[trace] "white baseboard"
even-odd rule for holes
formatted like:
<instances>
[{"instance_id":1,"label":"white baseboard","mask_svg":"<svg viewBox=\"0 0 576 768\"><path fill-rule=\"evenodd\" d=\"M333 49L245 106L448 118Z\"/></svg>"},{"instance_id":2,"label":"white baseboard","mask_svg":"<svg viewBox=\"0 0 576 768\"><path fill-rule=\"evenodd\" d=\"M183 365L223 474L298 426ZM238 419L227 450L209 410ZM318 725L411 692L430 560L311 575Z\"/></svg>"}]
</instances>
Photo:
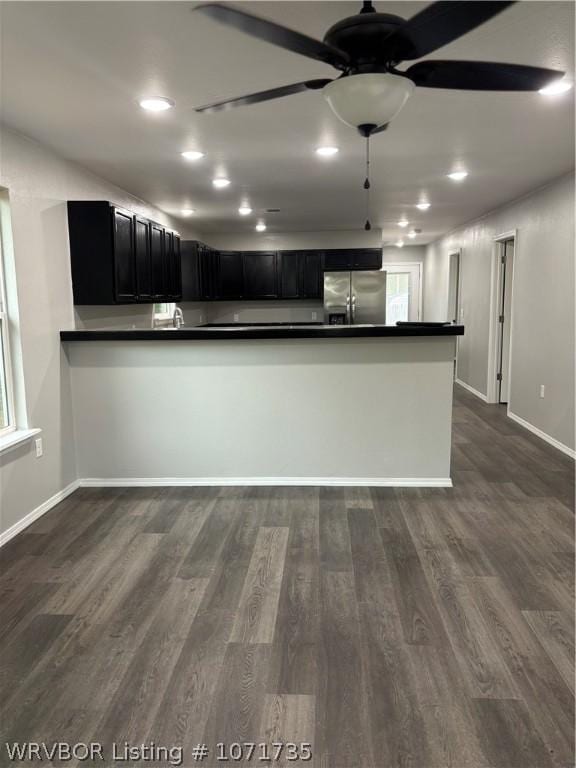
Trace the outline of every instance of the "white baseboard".
<instances>
[{"instance_id":1,"label":"white baseboard","mask_svg":"<svg viewBox=\"0 0 576 768\"><path fill-rule=\"evenodd\" d=\"M508 417L519 424L523 427L571 458L576 459L576 451L570 448L533 425L515 414L508 410L507 413Z\"/></svg>"},{"instance_id":2,"label":"white baseboard","mask_svg":"<svg viewBox=\"0 0 576 768\"><path fill-rule=\"evenodd\" d=\"M115 487L200 486L313 486L412 487L452 487L451 478L380 478L290 477L269 478L265 477L239 478L181 478L161 477L159 478L87 478L79 481L80 487Z\"/></svg>"},{"instance_id":3,"label":"white baseboard","mask_svg":"<svg viewBox=\"0 0 576 768\"><path fill-rule=\"evenodd\" d=\"M34 522L76 490L80 485L80 481L76 480L60 491L55 494L18 521L4 532L0 534L0 548L15 536Z\"/></svg>"},{"instance_id":4,"label":"white baseboard","mask_svg":"<svg viewBox=\"0 0 576 768\"><path fill-rule=\"evenodd\" d=\"M291 486L406 487L452 487L451 478L307 478L290 477L284 478L227 478L178 478L162 477L160 478L89 478L76 480L44 502L0 535L0 547L5 544L80 487L168 487L185 486L189 487L210 486Z\"/></svg>"},{"instance_id":5,"label":"white baseboard","mask_svg":"<svg viewBox=\"0 0 576 768\"><path fill-rule=\"evenodd\" d=\"M483 401L483 402L488 403L488 399L486 395L483 394L468 384L464 382L457 378L456 377L455 382L456 383Z\"/></svg>"}]
</instances>

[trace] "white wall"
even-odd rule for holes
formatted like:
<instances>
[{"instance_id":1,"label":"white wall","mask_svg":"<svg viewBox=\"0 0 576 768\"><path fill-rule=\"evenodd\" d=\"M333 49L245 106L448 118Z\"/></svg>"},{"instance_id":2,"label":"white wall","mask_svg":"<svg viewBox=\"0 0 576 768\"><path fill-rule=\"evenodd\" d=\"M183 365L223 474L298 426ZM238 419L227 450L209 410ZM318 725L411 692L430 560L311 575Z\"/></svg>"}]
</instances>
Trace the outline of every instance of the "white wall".
<instances>
[{"instance_id":1,"label":"white wall","mask_svg":"<svg viewBox=\"0 0 576 768\"><path fill-rule=\"evenodd\" d=\"M0 456L0 527L5 530L76 479L76 471L70 399L68 365L60 345L59 330L74 327L74 321L69 258L66 201L70 199L100 199L109 200L176 228L175 222L159 211L57 156L33 141L3 128L1 138L1 168L0 185L8 189L9 195L19 308L19 326L17 335L21 343L26 401L30 426L43 429L44 456L36 460L30 444L16 448ZM13 305L15 297L12 291L9 301Z\"/></svg>"},{"instance_id":2,"label":"white wall","mask_svg":"<svg viewBox=\"0 0 576 768\"><path fill-rule=\"evenodd\" d=\"M495 236L516 229L518 234L514 265L513 327L510 411L569 448L574 449L574 351L575 347L574 318L574 175L570 174L537 191L453 232L428 247L425 264L424 318L428 320L447 320L449 254L461 248L461 306L464 312L465 336L459 340L458 378L482 394L487 395L488 379L491 267ZM546 384L546 399L539 398L540 384Z\"/></svg>"},{"instance_id":3,"label":"white wall","mask_svg":"<svg viewBox=\"0 0 576 768\"><path fill-rule=\"evenodd\" d=\"M72 342L64 344L70 363L79 477L127 480L154 479L161 483L167 479L239 482L325 478L354 480L408 478L449 478L454 337L427 338L247 340Z\"/></svg>"},{"instance_id":4,"label":"white wall","mask_svg":"<svg viewBox=\"0 0 576 768\"><path fill-rule=\"evenodd\" d=\"M383 263L417 263L424 264L426 253L426 246L419 246L405 245L402 249L395 246L384 246L382 250L383 254Z\"/></svg>"},{"instance_id":5,"label":"white wall","mask_svg":"<svg viewBox=\"0 0 576 768\"><path fill-rule=\"evenodd\" d=\"M230 233L222 234L208 233L203 236L205 242L213 247L223 250L274 250L340 248L376 248L381 247L382 239L381 229L374 229L368 232L360 229L355 230L279 233Z\"/></svg>"}]
</instances>

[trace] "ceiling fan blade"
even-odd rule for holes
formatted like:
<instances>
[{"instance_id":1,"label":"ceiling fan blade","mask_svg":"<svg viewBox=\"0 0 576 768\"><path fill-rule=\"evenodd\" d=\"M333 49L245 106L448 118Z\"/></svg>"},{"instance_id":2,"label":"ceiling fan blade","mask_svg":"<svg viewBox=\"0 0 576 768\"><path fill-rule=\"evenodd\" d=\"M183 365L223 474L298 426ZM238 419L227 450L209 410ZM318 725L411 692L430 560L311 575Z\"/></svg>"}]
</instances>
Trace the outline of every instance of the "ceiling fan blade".
<instances>
[{"instance_id":1,"label":"ceiling fan blade","mask_svg":"<svg viewBox=\"0 0 576 768\"><path fill-rule=\"evenodd\" d=\"M309 90L319 90L329 83L331 79L316 79L280 87L259 92L202 106L194 109L196 112L209 113L221 111L240 106L250 105L279 98Z\"/></svg>"},{"instance_id":2,"label":"ceiling fan blade","mask_svg":"<svg viewBox=\"0 0 576 768\"><path fill-rule=\"evenodd\" d=\"M198 6L194 9L203 13L219 22L235 28L251 36L301 55L330 64L341 69L346 67L349 61L348 55L340 50L308 36L280 25L276 23L218 3L209 3Z\"/></svg>"},{"instance_id":3,"label":"ceiling fan blade","mask_svg":"<svg viewBox=\"0 0 576 768\"><path fill-rule=\"evenodd\" d=\"M457 39L481 25L513 4L513 0L501 0L497 1L485 0L443 0L433 3L397 29L386 41L386 47L390 47L399 60L412 60L420 58Z\"/></svg>"},{"instance_id":4,"label":"ceiling fan blade","mask_svg":"<svg viewBox=\"0 0 576 768\"><path fill-rule=\"evenodd\" d=\"M564 73L558 71L536 67L502 63L450 60L452 61L424 61L411 66L405 73L416 85L431 88L440 88L487 91L535 91L562 77Z\"/></svg>"}]
</instances>

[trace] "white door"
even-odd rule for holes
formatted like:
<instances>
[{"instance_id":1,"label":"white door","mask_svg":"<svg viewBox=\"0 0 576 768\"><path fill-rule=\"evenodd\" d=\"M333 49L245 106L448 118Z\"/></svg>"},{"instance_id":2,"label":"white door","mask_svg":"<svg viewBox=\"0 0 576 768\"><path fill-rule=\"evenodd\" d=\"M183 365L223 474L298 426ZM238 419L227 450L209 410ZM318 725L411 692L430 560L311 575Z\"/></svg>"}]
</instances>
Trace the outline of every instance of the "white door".
<instances>
[{"instance_id":1,"label":"white door","mask_svg":"<svg viewBox=\"0 0 576 768\"><path fill-rule=\"evenodd\" d=\"M500 285L501 289L500 298L500 312L499 319L501 332L500 339L499 380L499 402L504 404L508 403L509 397L510 353L511 315L513 265L514 251L514 240L510 239L503 242L501 246L501 272Z\"/></svg>"},{"instance_id":2,"label":"white door","mask_svg":"<svg viewBox=\"0 0 576 768\"><path fill-rule=\"evenodd\" d=\"M458 323L459 316L460 290L460 252L450 253L449 280L448 315L447 319L449 322Z\"/></svg>"},{"instance_id":3,"label":"white door","mask_svg":"<svg viewBox=\"0 0 576 768\"><path fill-rule=\"evenodd\" d=\"M396 325L397 321L403 322L407 321L416 322L421 319L421 265L417 263L394 264L390 263L385 263L382 268L387 272L386 289L386 325Z\"/></svg>"}]
</instances>

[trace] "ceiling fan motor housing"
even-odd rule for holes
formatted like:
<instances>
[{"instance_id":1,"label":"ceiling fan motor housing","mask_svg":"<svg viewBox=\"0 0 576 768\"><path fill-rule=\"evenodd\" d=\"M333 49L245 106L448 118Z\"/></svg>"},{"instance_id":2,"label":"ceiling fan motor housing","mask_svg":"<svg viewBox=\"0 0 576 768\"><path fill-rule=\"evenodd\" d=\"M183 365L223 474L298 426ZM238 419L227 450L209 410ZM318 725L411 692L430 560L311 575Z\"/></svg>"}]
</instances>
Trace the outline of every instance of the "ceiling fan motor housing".
<instances>
[{"instance_id":1,"label":"ceiling fan motor housing","mask_svg":"<svg viewBox=\"0 0 576 768\"><path fill-rule=\"evenodd\" d=\"M373 71L378 71L379 66L385 70L389 66L394 57L392 51L386 49L386 39L406 22L401 17L390 14L371 12L348 17L338 22L329 29L324 38L324 42L347 53L351 60L350 71L366 71L367 66Z\"/></svg>"}]
</instances>

